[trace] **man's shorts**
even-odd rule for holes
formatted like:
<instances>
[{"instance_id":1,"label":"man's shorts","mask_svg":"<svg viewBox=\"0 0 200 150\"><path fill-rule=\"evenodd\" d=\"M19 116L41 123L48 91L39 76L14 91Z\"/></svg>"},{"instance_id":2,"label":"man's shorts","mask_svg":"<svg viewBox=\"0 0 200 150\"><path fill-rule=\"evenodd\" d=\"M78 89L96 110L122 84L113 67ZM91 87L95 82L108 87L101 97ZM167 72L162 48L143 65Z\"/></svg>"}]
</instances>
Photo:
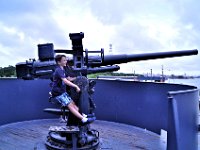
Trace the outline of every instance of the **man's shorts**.
<instances>
[{"instance_id":1,"label":"man's shorts","mask_svg":"<svg viewBox=\"0 0 200 150\"><path fill-rule=\"evenodd\" d=\"M64 92L66 93L64 93L60 95L55 97L55 98L58 102L62 104L62 106L68 106L72 101L71 97L67 94L69 93Z\"/></svg>"}]
</instances>

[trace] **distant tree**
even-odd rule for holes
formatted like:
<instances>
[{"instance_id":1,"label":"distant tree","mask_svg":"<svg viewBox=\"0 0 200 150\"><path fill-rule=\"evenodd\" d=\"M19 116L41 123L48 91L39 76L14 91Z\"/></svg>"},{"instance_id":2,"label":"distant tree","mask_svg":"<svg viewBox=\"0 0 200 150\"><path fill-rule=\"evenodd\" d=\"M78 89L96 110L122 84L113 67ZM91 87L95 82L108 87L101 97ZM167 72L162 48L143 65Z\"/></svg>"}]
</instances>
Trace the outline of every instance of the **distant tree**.
<instances>
[{"instance_id":1,"label":"distant tree","mask_svg":"<svg viewBox=\"0 0 200 150\"><path fill-rule=\"evenodd\" d=\"M0 77L15 77L16 75L16 68L13 66L10 65L7 67L2 68L4 67L0 67Z\"/></svg>"},{"instance_id":2,"label":"distant tree","mask_svg":"<svg viewBox=\"0 0 200 150\"><path fill-rule=\"evenodd\" d=\"M3 77L4 76L4 72L2 67L0 67L0 77Z\"/></svg>"},{"instance_id":3,"label":"distant tree","mask_svg":"<svg viewBox=\"0 0 200 150\"><path fill-rule=\"evenodd\" d=\"M178 75L177 78L182 79L184 79L184 76L182 75Z\"/></svg>"}]
</instances>

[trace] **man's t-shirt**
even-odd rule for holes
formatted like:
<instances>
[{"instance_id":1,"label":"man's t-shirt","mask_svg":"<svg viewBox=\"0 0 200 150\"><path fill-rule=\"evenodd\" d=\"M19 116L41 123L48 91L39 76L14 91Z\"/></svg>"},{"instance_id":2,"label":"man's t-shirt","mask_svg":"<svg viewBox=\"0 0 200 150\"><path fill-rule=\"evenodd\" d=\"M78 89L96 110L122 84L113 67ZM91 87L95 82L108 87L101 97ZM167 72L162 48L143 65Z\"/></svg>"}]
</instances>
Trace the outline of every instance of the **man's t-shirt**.
<instances>
[{"instance_id":1,"label":"man's t-shirt","mask_svg":"<svg viewBox=\"0 0 200 150\"><path fill-rule=\"evenodd\" d=\"M66 86L64 82L63 82L61 78L65 78L67 77L65 71L66 70L60 69L62 68L58 66L55 70L55 72L53 74L53 81L52 90L51 92L54 97L57 96L58 96L64 93L65 91L66 93Z\"/></svg>"}]
</instances>

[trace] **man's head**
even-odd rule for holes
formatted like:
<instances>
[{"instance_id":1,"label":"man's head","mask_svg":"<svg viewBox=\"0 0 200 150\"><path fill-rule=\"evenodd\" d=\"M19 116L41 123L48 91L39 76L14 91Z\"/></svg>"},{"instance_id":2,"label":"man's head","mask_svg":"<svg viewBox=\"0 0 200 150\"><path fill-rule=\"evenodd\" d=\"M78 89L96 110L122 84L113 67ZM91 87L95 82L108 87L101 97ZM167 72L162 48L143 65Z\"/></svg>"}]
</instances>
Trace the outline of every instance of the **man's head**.
<instances>
[{"instance_id":1,"label":"man's head","mask_svg":"<svg viewBox=\"0 0 200 150\"><path fill-rule=\"evenodd\" d=\"M56 55L55 59L56 63L57 64L61 66L66 66L67 62L67 59L65 55Z\"/></svg>"}]
</instances>

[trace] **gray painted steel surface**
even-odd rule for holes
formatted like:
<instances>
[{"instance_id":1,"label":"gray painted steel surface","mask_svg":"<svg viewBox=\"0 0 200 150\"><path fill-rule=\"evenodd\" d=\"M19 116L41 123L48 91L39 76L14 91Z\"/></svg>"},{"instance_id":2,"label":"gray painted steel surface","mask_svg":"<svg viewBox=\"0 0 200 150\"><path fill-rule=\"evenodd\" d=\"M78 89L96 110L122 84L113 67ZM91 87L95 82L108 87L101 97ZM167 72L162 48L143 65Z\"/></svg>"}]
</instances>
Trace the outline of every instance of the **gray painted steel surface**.
<instances>
[{"instance_id":1,"label":"gray painted steel surface","mask_svg":"<svg viewBox=\"0 0 200 150\"><path fill-rule=\"evenodd\" d=\"M96 113L98 119L111 121L125 123L147 129L159 134L161 129L172 132L172 135L176 135L177 139L170 135L168 138L168 148L172 149L169 144L176 144L175 150L184 147L185 138L181 138L179 142L180 135L191 139L189 146L197 150L197 146L193 146L197 141L197 121L195 121L198 111L198 90L194 90L192 94L187 92L178 94L170 93L173 97L172 104L175 98L175 103L173 107L168 109L170 105L168 98L168 91L179 91L195 89L195 87L191 86L173 84L157 83L149 83L128 81L96 80L97 81L95 94L93 96L97 106ZM32 80L28 81L13 79L0 79L0 125L6 124L12 122L36 119L49 118L53 118L54 116L43 112L43 109L49 107L56 107L48 102L49 80ZM173 111L174 112L173 116L178 116L179 119L170 117ZM189 127L193 128L190 130L185 130ZM188 121L188 118L194 118ZM172 126L170 129L171 123L172 120Z\"/></svg>"},{"instance_id":2,"label":"gray painted steel surface","mask_svg":"<svg viewBox=\"0 0 200 150\"><path fill-rule=\"evenodd\" d=\"M198 128L197 123L198 125L198 119L199 107L198 109L199 103L199 91L196 89L192 90L190 90L175 92L169 92L169 103L168 112L169 110L168 124L167 149L172 150L174 149L179 150L197 150L198 148L198 137L197 132Z\"/></svg>"},{"instance_id":3,"label":"gray painted steel surface","mask_svg":"<svg viewBox=\"0 0 200 150\"><path fill-rule=\"evenodd\" d=\"M145 82L122 81L106 80L97 80L96 91L94 95L94 100L97 106L96 113L98 119L111 121L124 123L129 124L143 128L145 128L156 133L160 133L160 130L163 129L167 131L168 125L168 100L167 95L168 97L168 91L174 91L192 89L196 87L191 86L172 84L159 83ZM193 103L193 99L191 98L189 103Z\"/></svg>"},{"instance_id":4,"label":"gray painted steel surface","mask_svg":"<svg viewBox=\"0 0 200 150\"><path fill-rule=\"evenodd\" d=\"M117 123L98 120L91 124L91 128L99 131L100 137L100 141L98 150L166 150L166 140L161 138L156 134L146 130L132 126L124 124ZM45 145L46 138L48 134L48 130L50 126L63 126L66 124L59 123L58 119L43 119L39 120L34 120L14 123L0 126L0 149L3 150L46 150Z\"/></svg>"},{"instance_id":5,"label":"gray painted steel surface","mask_svg":"<svg viewBox=\"0 0 200 150\"><path fill-rule=\"evenodd\" d=\"M52 115L43 112L43 109L47 107L53 107L55 106L48 102L48 98L49 86L50 81L48 80L30 80L8 79L0 79L0 125L9 123L14 122L20 121L37 119L46 118L52 118L56 116Z\"/></svg>"}]
</instances>

